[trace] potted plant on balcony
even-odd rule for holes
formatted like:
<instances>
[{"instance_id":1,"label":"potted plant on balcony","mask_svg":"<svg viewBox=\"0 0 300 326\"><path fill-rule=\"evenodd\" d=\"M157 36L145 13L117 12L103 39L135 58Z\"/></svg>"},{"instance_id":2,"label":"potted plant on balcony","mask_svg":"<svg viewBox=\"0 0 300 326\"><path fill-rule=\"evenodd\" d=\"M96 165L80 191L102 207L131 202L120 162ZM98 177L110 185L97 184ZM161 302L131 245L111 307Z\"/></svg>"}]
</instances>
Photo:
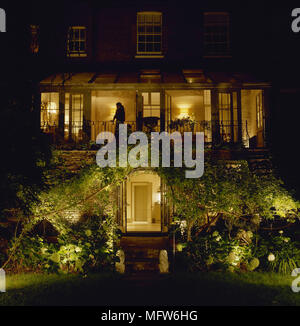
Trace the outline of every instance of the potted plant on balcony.
<instances>
[{"instance_id":1,"label":"potted plant on balcony","mask_svg":"<svg viewBox=\"0 0 300 326\"><path fill-rule=\"evenodd\" d=\"M179 118L170 121L169 127L171 130L175 130L177 131L181 128L183 128L188 127L186 128L193 132L194 132L194 129L196 122L194 119L189 116L186 116L186 117L179 119Z\"/></svg>"}]
</instances>

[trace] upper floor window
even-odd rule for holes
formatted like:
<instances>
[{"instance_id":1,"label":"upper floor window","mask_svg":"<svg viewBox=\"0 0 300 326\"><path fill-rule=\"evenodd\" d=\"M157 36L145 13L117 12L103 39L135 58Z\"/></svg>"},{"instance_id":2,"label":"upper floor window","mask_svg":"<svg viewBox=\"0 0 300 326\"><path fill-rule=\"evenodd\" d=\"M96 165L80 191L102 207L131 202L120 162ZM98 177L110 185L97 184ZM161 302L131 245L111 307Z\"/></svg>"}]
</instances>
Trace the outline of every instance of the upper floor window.
<instances>
[{"instance_id":1,"label":"upper floor window","mask_svg":"<svg viewBox=\"0 0 300 326\"><path fill-rule=\"evenodd\" d=\"M162 13L158 12L139 12L137 15L137 55L160 55L162 52Z\"/></svg>"},{"instance_id":2,"label":"upper floor window","mask_svg":"<svg viewBox=\"0 0 300 326\"><path fill-rule=\"evenodd\" d=\"M73 57L83 57L87 56L86 48L87 50L86 41L86 27L82 26L71 26L69 28L67 42L67 55Z\"/></svg>"},{"instance_id":3,"label":"upper floor window","mask_svg":"<svg viewBox=\"0 0 300 326\"><path fill-rule=\"evenodd\" d=\"M207 56L217 56L215 57L229 56L230 54L229 24L229 14L225 12L205 12L204 15L204 55Z\"/></svg>"}]
</instances>

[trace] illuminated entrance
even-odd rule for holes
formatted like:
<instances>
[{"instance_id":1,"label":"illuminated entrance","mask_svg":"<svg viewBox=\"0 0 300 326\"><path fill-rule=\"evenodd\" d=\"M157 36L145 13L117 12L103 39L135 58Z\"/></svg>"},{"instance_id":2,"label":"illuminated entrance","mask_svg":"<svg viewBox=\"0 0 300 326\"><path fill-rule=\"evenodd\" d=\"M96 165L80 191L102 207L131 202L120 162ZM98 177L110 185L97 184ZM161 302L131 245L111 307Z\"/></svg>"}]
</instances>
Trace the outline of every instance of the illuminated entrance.
<instances>
[{"instance_id":1,"label":"illuminated entrance","mask_svg":"<svg viewBox=\"0 0 300 326\"><path fill-rule=\"evenodd\" d=\"M118 216L119 224L123 232L166 232L167 230L168 217L164 192L164 187L159 176L151 171L142 170L133 172L122 185L119 189L118 194L118 200L119 212Z\"/></svg>"}]
</instances>

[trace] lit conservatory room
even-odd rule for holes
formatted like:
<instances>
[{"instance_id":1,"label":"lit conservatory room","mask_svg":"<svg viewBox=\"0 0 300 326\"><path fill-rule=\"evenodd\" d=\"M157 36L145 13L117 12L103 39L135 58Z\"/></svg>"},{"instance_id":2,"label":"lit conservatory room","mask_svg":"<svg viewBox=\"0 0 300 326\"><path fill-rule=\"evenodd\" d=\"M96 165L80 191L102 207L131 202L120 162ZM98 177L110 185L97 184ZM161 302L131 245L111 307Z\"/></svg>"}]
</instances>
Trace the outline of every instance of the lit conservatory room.
<instances>
[{"instance_id":1,"label":"lit conservatory room","mask_svg":"<svg viewBox=\"0 0 300 326\"><path fill-rule=\"evenodd\" d=\"M134 131L136 128L136 92L127 90L105 91L100 90L98 91L92 91L91 96L92 96L91 103L91 140L95 141L97 136L100 132L107 131L114 133L116 124L112 122L114 115L116 111L116 103L120 102L124 106L125 112L125 123L127 123L129 128L130 128Z\"/></svg>"},{"instance_id":2,"label":"lit conservatory room","mask_svg":"<svg viewBox=\"0 0 300 326\"><path fill-rule=\"evenodd\" d=\"M257 89L242 89L241 92L242 121L243 129L243 141L246 147L255 148L260 147L264 147L264 118L263 95L263 90Z\"/></svg>"},{"instance_id":3,"label":"lit conservatory room","mask_svg":"<svg viewBox=\"0 0 300 326\"><path fill-rule=\"evenodd\" d=\"M55 134L57 129L59 125L59 93L57 92L50 92L46 93L42 93L41 96L41 107L40 126L43 131L50 134Z\"/></svg>"},{"instance_id":4,"label":"lit conservatory room","mask_svg":"<svg viewBox=\"0 0 300 326\"><path fill-rule=\"evenodd\" d=\"M199 132L204 132L205 136L205 142L211 142L211 90L166 90L166 99L167 130L184 132L188 131Z\"/></svg>"}]
</instances>

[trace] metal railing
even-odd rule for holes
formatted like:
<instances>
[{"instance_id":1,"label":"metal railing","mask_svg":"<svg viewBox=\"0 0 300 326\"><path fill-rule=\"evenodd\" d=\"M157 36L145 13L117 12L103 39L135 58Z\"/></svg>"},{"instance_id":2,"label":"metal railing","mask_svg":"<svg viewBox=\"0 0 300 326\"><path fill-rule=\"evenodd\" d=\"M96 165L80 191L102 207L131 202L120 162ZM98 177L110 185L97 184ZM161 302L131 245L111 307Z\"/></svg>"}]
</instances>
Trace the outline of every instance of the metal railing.
<instances>
[{"instance_id":1,"label":"metal railing","mask_svg":"<svg viewBox=\"0 0 300 326\"><path fill-rule=\"evenodd\" d=\"M115 134L116 130L116 122L108 121L93 121L85 120L82 122L77 122L75 121L70 124L68 123L64 125L64 135L61 135L60 140L71 140L75 142L90 141L95 141L99 133L104 132L110 132ZM191 132L194 134L197 132L204 132L205 142L211 142L213 137L212 126L212 121L205 120L199 121L185 121L184 119L165 121L165 130L171 133L175 131L182 133L187 132ZM236 142L238 139L239 126L237 121L216 121L215 125L218 130L219 127L219 134L221 142ZM125 121L129 133L139 130L146 132L153 131L160 131L160 120L154 125L150 126L138 121ZM44 123L41 126L41 130L53 136L54 140L59 139L58 135L60 128L56 123L52 124ZM243 129L247 131L247 122Z\"/></svg>"},{"instance_id":2,"label":"metal railing","mask_svg":"<svg viewBox=\"0 0 300 326\"><path fill-rule=\"evenodd\" d=\"M212 126L211 121L205 120L200 121L190 120L185 121L185 119L178 119L176 120L171 120L167 122L167 131L171 133L175 131L177 131L181 133L187 132L191 132L194 134L197 132L204 132L205 142L211 142L212 138Z\"/></svg>"},{"instance_id":3,"label":"metal railing","mask_svg":"<svg viewBox=\"0 0 300 326\"><path fill-rule=\"evenodd\" d=\"M238 139L238 121L228 121L224 120L219 122L220 137L221 141L226 143L229 142L236 142Z\"/></svg>"},{"instance_id":4,"label":"metal railing","mask_svg":"<svg viewBox=\"0 0 300 326\"><path fill-rule=\"evenodd\" d=\"M108 132L115 133L116 129L116 122L108 121L88 121L90 122L86 125L89 127L90 127L91 133L91 139L95 140L98 134L102 132ZM129 133L135 131L136 131L136 121L126 121L123 123L127 124L127 129Z\"/></svg>"}]
</instances>

